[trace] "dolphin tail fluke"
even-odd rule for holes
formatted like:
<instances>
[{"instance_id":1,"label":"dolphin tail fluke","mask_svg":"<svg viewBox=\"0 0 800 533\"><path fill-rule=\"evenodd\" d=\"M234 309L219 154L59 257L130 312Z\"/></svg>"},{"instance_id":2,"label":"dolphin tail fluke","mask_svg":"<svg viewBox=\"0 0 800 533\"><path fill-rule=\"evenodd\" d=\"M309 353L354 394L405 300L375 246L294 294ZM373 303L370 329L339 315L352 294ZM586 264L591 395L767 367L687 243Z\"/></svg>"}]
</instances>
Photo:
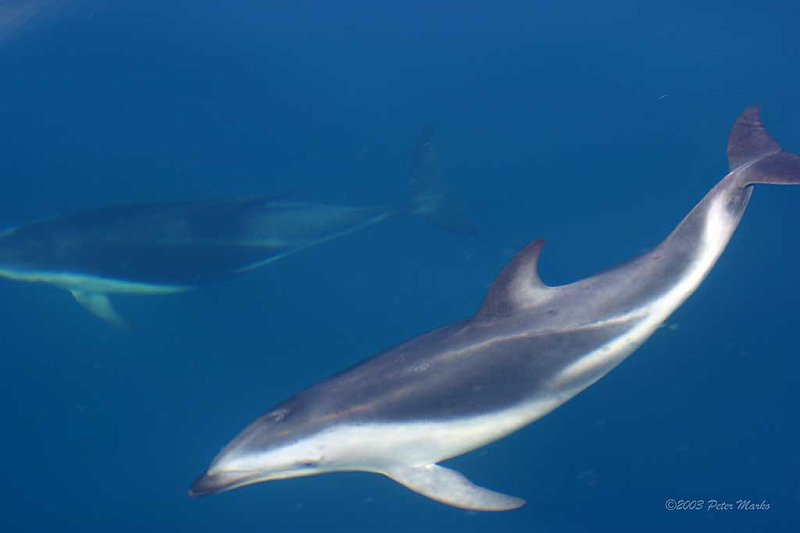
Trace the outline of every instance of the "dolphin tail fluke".
<instances>
[{"instance_id":1,"label":"dolphin tail fluke","mask_svg":"<svg viewBox=\"0 0 800 533\"><path fill-rule=\"evenodd\" d=\"M482 511L506 511L516 509L526 504L524 500L492 491L473 484L458 472L433 464L423 466L405 467L389 470L385 475L413 491L439 502L463 509Z\"/></svg>"},{"instance_id":2,"label":"dolphin tail fluke","mask_svg":"<svg viewBox=\"0 0 800 533\"><path fill-rule=\"evenodd\" d=\"M107 295L99 293L90 293L72 290L71 293L77 302L91 313L115 327L124 328L128 327L126 323L113 307Z\"/></svg>"},{"instance_id":3,"label":"dolphin tail fluke","mask_svg":"<svg viewBox=\"0 0 800 533\"><path fill-rule=\"evenodd\" d=\"M739 169L740 177L745 185L762 184L795 185L800 184L800 157L795 154L783 151L780 146L768 133L761 120L759 107L750 107L739 116L733 127L728 140L728 153L729 167L731 172Z\"/></svg>"},{"instance_id":4,"label":"dolphin tail fluke","mask_svg":"<svg viewBox=\"0 0 800 533\"><path fill-rule=\"evenodd\" d=\"M412 157L410 172L411 199L409 208L412 213L425 218L438 227L449 232L459 234L476 234L476 228L469 219L461 201L449 188L443 177L433 141L433 129L429 127L424 129L417 141Z\"/></svg>"}]
</instances>

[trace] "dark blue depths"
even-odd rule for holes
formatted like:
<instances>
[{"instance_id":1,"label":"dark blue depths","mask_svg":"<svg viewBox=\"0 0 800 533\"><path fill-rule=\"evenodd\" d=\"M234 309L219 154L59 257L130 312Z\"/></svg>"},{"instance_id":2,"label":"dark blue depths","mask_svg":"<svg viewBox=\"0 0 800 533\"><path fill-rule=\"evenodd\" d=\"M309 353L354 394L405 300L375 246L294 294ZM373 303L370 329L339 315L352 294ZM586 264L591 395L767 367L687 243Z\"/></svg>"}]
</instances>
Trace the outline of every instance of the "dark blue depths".
<instances>
[{"instance_id":1,"label":"dark blue depths","mask_svg":"<svg viewBox=\"0 0 800 533\"><path fill-rule=\"evenodd\" d=\"M242 277L181 295L114 300L133 327L116 332L79 308L66 293L47 287L0 281L0 474L0 530L5 531L684 531L796 531L800 524L798 401L800 191L790 188L759 188L732 243L705 284L640 351L600 382L534 426L449 463L480 484L528 499L522 511L482 515L445 508L374 475L341 474L263 484L200 500L187 498L187 487L225 443L255 417L292 394L402 340L471 315L505 262L530 239L546 238L541 275L550 284L568 282L617 264L656 244L725 172L725 139L733 119L747 104L762 103L766 124L787 149L800 151L800 57L796 33L800 12L796 2L400 2L137 2L126 6L100 0L1 2L0 69L0 227L27 222L75 209L132 202L171 202L251 195L282 195L341 204L402 204L413 138L425 124L434 124L443 170L463 197L481 231L473 237L445 235L419 221L399 218L291 257ZM769 510L708 510L708 501L769 503ZM705 500L701 510L665 510L669 500Z\"/></svg>"}]
</instances>

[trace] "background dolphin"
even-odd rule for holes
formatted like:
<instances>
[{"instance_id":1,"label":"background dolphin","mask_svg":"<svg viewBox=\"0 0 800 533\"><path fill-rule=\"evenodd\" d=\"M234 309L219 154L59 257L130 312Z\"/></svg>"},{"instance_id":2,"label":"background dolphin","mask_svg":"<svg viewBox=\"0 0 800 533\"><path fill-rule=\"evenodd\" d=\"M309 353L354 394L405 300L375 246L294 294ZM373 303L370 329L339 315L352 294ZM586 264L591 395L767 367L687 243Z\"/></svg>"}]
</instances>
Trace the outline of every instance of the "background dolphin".
<instances>
[{"instance_id":1,"label":"background dolphin","mask_svg":"<svg viewBox=\"0 0 800 533\"><path fill-rule=\"evenodd\" d=\"M408 213L425 217L449 232L470 233L474 231L457 198L448 189L442 177L432 140L432 130L426 128L415 146L411 167L411 200L406 208L378 206L354 207L281 200L261 197L204 202L119 206L76 212L0 232L0 276L21 281L49 283L69 290L79 303L104 320L117 325L124 324L107 297L109 293L162 294L183 291L260 267L295 252L375 224L395 215Z\"/></svg>"},{"instance_id":2,"label":"background dolphin","mask_svg":"<svg viewBox=\"0 0 800 533\"><path fill-rule=\"evenodd\" d=\"M538 278L537 265L543 241L531 243L507 265L493 285L477 315L470 320L446 326L398 346L297 395L261 417L239 435L215 458L206 474L195 480L190 493L200 496L258 482L339 471L364 471L382 474L427 497L456 507L486 511L510 510L523 505L525 501L476 486L460 474L437 464L506 436L550 412L604 376L642 344L676 308L692 294L712 268L737 227L756 183L800 185L800 157L782 150L765 130L754 107L737 118L728 143L730 173L695 207L660 246L634 260L599 275L559 287L548 287Z\"/></svg>"}]
</instances>

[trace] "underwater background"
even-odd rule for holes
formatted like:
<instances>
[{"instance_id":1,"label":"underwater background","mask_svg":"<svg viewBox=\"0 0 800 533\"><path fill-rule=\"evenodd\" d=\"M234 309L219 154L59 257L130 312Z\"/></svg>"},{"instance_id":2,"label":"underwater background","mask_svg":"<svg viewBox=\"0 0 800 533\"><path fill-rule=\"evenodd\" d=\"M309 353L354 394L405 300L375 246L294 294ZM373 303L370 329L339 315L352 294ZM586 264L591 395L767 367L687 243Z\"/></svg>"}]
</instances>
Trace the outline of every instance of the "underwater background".
<instances>
[{"instance_id":1,"label":"underwater background","mask_svg":"<svg viewBox=\"0 0 800 533\"><path fill-rule=\"evenodd\" d=\"M178 201L267 194L349 205L406 203L411 148L422 127L433 125L442 169L480 230L476 236L452 236L415 219L399 218L297 254L227 282L172 296L114 298L131 329L114 330L77 306L66 291L0 280L0 531L228 532L249 531L570 531L798 531L800 527L800 360L800 188L758 187L736 236L705 283L649 342L604 379L548 416L507 438L448 462L478 484L527 499L527 507L509 513L470 513L435 503L379 476L354 472L265 483L202 499L188 498L187 489L220 449L253 419L290 395L395 344L474 313L499 270L527 241L547 239L540 269L547 284L567 283L615 265L657 244L727 171L725 148L729 127L746 106L761 103L766 126L785 149L800 153L800 2L787 1L404 1L210 1L0 0L0 228L73 210L117 203ZM768 502L769 510L667 511L669 499Z\"/></svg>"}]
</instances>

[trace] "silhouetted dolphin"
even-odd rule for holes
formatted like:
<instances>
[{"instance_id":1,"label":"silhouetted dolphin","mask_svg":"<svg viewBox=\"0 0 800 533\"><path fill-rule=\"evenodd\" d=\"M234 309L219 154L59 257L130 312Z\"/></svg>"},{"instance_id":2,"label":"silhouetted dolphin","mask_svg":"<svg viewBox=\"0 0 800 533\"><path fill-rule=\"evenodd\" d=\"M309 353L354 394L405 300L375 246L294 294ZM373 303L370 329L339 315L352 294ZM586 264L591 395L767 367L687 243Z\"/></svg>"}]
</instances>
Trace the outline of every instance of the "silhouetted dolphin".
<instances>
[{"instance_id":1,"label":"silhouetted dolphin","mask_svg":"<svg viewBox=\"0 0 800 533\"><path fill-rule=\"evenodd\" d=\"M261 198L251 198L206 202L108 207L69 214L11 229L0 234L0 276L21 281L49 283L69 290L79 303L101 318L118 325L123 323L107 299L109 293L160 294L183 291L265 265L292 253L372 225L394 215L408 213L420 215L449 231L468 232L472 229L454 195L448 191L441 177L430 130L426 130L415 146L411 168L411 202L407 208L339 206Z\"/></svg>"},{"instance_id":2,"label":"silhouetted dolphin","mask_svg":"<svg viewBox=\"0 0 800 533\"><path fill-rule=\"evenodd\" d=\"M509 510L522 506L525 501L476 486L459 473L436 464L493 442L544 416L601 378L639 347L702 282L726 246L747 205L754 184L800 184L800 157L782 151L763 128L757 107L746 110L735 123L728 145L730 173L697 205L664 242L650 252L613 270L564 286L547 287L536 274L542 241L531 243L509 263L497 279L476 316L411 340L294 396L250 425L216 457L206 474L195 480L190 494L200 496L258 482L338 471L364 471L382 474L427 497L460 508L487 511Z\"/></svg>"}]
</instances>

